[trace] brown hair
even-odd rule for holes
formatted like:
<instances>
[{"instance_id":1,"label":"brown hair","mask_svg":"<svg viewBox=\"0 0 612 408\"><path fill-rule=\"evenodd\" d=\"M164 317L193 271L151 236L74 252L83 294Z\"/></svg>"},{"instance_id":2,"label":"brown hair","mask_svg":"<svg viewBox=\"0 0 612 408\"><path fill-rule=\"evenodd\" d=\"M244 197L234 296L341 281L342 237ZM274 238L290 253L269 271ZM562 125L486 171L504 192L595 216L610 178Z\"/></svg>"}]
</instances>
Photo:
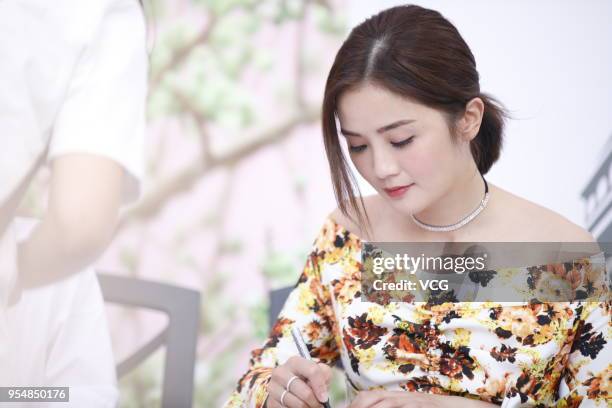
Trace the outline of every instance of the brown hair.
<instances>
[{"instance_id":1,"label":"brown hair","mask_svg":"<svg viewBox=\"0 0 612 408\"><path fill-rule=\"evenodd\" d=\"M336 125L337 103L341 94L366 82L375 84L403 97L407 97L444 113L453 137L455 132L454 122L465 110L466 104L477 96L484 102L484 113L478 134L471 142L471 152L480 173L485 174L499 157L501 149L504 120L508 115L504 107L494 98L480 92L479 76L473 54L455 27L437 11L413 5L404 5L385 10L369 18L354 28L339 50L327 78L322 109L322 126L325 148L330 168L335 195L339 207L343 214L352 219L348 211L349 207L356 213L360 225L370 225L360 193L359 198L363 211L359 209L354 189L359 190L340 145Z\"/></svg>"}]
</instances>

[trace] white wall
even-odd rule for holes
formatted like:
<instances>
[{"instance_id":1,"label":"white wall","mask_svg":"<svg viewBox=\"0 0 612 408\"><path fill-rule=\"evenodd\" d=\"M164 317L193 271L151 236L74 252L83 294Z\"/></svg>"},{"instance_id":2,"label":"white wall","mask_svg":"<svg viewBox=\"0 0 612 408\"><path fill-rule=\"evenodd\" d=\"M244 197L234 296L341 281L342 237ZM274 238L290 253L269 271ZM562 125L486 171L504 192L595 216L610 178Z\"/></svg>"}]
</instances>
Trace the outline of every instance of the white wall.
<instances>
[{"instance_id":1,"label":"white wall","mask_svg":"<svg viewBox=\"0 0 612 408\"><path fill-rule=\"evenodd\" d=\"M504 149L501 158L488 174L488 180L507 190L558 212L579 225L584 226L584 205L579 195L595 169L604 144L612 132L612 0L571 1L485 1L423 0L412 3L439 11L456 26L475 56L481 80L481 90L494 95L511 110L516 118L508 123ZM406 2L392 1L351 1L349 11L350 25L354 26L377 11ZM364 180L359 180L364 195L373 192Z\"/></svg>"}]
</instances>

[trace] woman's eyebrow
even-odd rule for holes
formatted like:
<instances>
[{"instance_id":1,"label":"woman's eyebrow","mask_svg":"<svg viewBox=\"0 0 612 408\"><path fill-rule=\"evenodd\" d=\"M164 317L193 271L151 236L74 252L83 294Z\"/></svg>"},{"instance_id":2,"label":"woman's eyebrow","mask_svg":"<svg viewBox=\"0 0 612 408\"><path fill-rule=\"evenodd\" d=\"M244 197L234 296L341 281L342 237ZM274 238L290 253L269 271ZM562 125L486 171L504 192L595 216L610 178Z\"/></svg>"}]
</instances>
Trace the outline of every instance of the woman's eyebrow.
<instances>
[{"instance_id":1,"label":"woman's eyebrow","mask_svg":"<svg viewBox=\"0 0 612 408\"><path fill-rule=\"evenodd\" d=\"M377 128L377 133L383 133L401 126L415 122L417 121L412 119L411 119L408 119L404 120L400 120L384 126L378 129ZM362 136L362 135L356 132L352 131L342 128L340 128L341 133L345 136Z\"/></svg>"},{"instance_id":2,"label":"woman's eyebrow","mask_svg":"<svg viewBox=\"0 0 612 408\"><path fill-rule=\"evenodd\" d=\"M390 124L377 129L377 133L383 133L385 132L401 126L415 122L417 120L407 119L405 120L400 120Z\"/></svg>"}]
</instances>

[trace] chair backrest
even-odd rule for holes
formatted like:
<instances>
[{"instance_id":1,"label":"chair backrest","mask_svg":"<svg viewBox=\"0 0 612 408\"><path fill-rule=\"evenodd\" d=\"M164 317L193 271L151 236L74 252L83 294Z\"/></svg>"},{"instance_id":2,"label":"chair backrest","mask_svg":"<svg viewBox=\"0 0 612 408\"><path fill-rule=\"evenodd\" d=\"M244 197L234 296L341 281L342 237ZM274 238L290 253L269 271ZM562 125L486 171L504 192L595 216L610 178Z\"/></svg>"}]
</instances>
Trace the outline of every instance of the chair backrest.
<instances>
[{"instance_id":1,"label":"chair backrest","mask_svg":"<svg viewBox=\"0 0 612 408\"><path fill-rule=\"evenodd\" d=\"M270 304L268 312L269 324L269 328L271 329L275 322L286 301L286 300L290 293L294 288L293 286L289 286L273 290L269 292L269 302Z\"/></svg>"},{"instance_id":2,"label":"chair backrest","mask_svg":"<svg viewBox=\"0 0 612 408\"><path fill-rule=\"evenodd\" d=\"M166 344L162 394L162 406L168 408L191 407L193 398L195 362L200 310L200 292L167 284L133 278L117 276L101 273L97 273L105 301L126 306L154 309L166 313L168 317L168 324L161 332L133 354L118 364L117 371L119 379L129 372L159 348Z\"/></svg>"}]
</instances>

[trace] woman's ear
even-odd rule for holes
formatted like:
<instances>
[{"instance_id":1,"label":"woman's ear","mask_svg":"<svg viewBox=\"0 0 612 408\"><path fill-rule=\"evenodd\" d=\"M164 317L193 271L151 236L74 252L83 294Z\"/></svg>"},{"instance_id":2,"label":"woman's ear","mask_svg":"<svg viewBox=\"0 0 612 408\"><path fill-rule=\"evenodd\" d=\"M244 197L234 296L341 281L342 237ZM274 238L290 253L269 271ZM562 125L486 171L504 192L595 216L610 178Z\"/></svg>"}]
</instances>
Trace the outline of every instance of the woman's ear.
<instances>
[{"instance_id":1,"label":"woman's ear","mask_svg":"<svg viewBox=\"0 0 612 408\"><path fill-rule=\"evenodd\" d=\"M477 135L480 128L484 111L484 102L479 97L475 97L467 103L462 117L459 121L458 128L461 139L468 142L472 140Z\"/></svg>"}]
</instances>

